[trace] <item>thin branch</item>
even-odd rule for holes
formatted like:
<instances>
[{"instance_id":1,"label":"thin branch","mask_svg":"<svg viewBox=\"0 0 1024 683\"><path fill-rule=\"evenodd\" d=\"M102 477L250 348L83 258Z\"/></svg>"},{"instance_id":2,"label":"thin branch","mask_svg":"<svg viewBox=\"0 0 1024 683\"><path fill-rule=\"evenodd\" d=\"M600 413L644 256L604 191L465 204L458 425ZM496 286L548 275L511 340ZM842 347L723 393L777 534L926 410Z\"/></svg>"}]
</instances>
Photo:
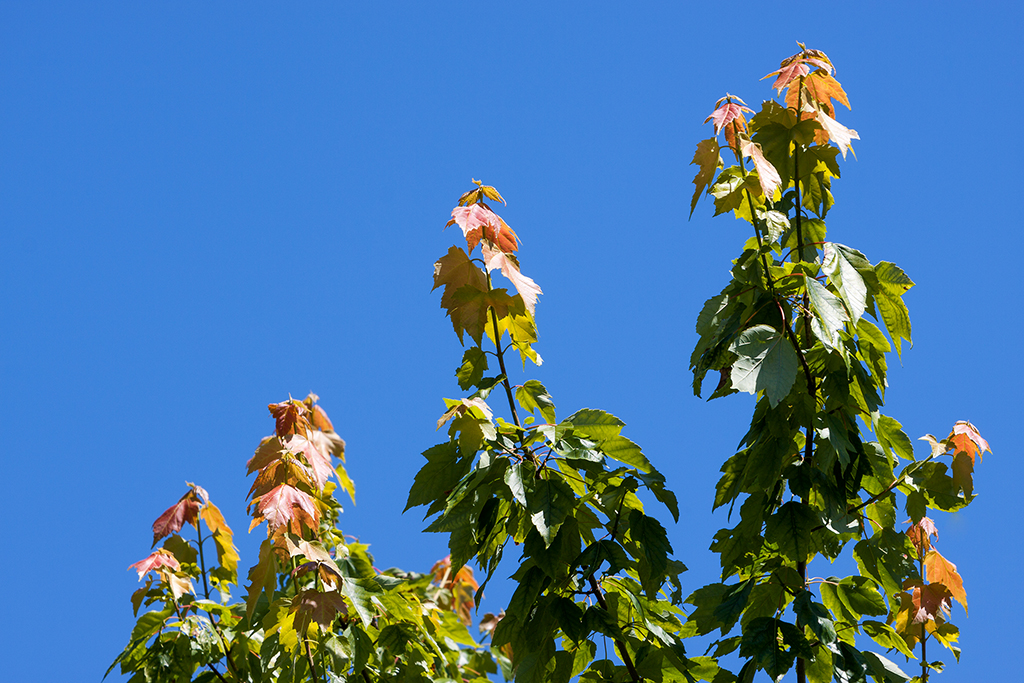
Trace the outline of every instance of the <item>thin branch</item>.
<instances>
[{"instance_id":1,"label":"thin branch","mask_svg":"<svg viewBox=\"0 0 1024 683\"><path fill-rule=\"evenodd\" d=\"M632 680L637 683L642 680L636 669L625 644L615 637L614 640L616 648ZM588 578L591 587L591 591L597 600L602 609L609 612L607 603L598 583L592 573Z\"/></svg>"}]
</instances>

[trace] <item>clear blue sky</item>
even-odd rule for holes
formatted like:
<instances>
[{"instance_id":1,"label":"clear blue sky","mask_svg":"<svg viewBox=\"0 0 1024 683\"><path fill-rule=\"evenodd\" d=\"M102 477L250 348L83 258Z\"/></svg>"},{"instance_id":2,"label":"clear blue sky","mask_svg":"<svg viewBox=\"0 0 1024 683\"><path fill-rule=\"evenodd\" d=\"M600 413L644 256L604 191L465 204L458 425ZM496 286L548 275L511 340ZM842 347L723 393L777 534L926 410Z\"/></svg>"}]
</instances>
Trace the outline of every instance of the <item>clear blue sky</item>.
<instances>
[{"instance_id":1,"label":"clear blue sky","mask_svg":"<svg viewBox=\"0 0 1024 683\"><path fill-rule=\"evenodd\" d=\"M829 235L877 260L896 261L918 283L908 296L916 343L890 377L887 409L912 435L945 434L958 418L975 421L995 449L975 475L979 498L964 514L940 517L939 548L964 575L972 613L961 613L963 662L938 678L945 682L990 680L1016 666L1020 637L1006 619L1021 589L1020 460L1013 431L1021 413L1020 187L1016 118L1021 110L1021 9L1018 3L803 3L514 3L512 10L482 3L274 3L3 3L0 7L0 219L2 226L0 395L5 416L3 555L4 615L0 629L6 680L96 681L128 639L136 577L125 567L149 553L150 523L194 481L205 486L236 528L246 567L254 559L258 536L246 537L244 462L272 426L265 404L316 391L347 442L359 501L342 519L345 530L371 543L379 565L424 570L445 553L443 537L422 535L419 515L400 511L446 397L459 396L453 373L462 351L430 288L433 263L459 235L441 227L472 176L498 186L510 204L501 214L523 239L522 268L544 288L537 314L545 365L529 374L546 384L563 416L584 406L616 413L680 495L683 520L670 530L688 590L715 580L716 560L706 549L725 516L709 514L717 471L745 431L752 403L746 395L708 404L691 396L687 366L699 306L725 283L727 267L746 238L745 225L701 205L687 222L694 144L711 133L700 124L726 90L754 104L772 92L760 78L803 43L829 53L854 107L839 118L862 135L837 184ZM496 584L487 606L499 610L509 590Z\"/></svg>"}]
</instances>

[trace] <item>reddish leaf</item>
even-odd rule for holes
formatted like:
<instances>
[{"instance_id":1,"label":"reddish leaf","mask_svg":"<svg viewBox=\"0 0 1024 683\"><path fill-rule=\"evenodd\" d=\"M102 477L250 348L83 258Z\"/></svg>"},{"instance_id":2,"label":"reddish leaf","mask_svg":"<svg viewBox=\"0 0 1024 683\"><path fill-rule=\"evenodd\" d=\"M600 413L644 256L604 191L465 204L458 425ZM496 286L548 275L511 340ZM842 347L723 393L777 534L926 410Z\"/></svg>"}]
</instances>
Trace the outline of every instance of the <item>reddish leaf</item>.
<instances>
[{"instance_id":1,"label":"reddish leaf","mask_svg":"<svg viewBox=\"0 0 1024 683\"><path fill-rule=\"evenodd\" d=\"M982 437L974 425L966 421L958 421L955 425L950 435L947 440L952 442L955 446L956 452L964 452L970 457L973 465L976 455L980 460L984 451L992 452L987 441Z\"/></svg>"},{"instance_id":2,"label":"reddish leaf","mask_svg":"<svg viewBox=\"0 0 1024 683\"><path fill-rule=\"evenodd\" d=\"M967 610L966 593L963 586L963 579L956 569L956 565L948 561L936 551L932 550L926 555L924 560L929 586L939 584L945 587L950 595L955 599Z\"/></svg>"},{"instance_id":3,"label":"reddish leaf","mask_svg":"<svg viewBox=\"0 0 1024 683\"><path fill-rule=\"evenodd\" d=\"M309 430L309 425L306 415L308 411L300 401L291 400L280 403L267 405L276 422L276 432L280 437L292 433L303 433Z\"/></svg>"},{"instance_id":4,"label":"reddish leaf","mask_svg":"<svg viewBox=\"0 0 1024 683\"><path fill-rule=\"evenodd\" d=\"M129 566L129 570L133 569L137 570L140 581L147 572L155 570L159 571L166 567L175 571L180 568L180 564L171 553L161 548L155 551L145 558Z\"/></svg>"},{"instance_id":5,"label":"reddish leaf","mask_svg":"<svg viewBox=\"0 0 1024 683\"><path fill-rule=\"evenodd\" d=\"M541 288L530 278L521 273L518 265L510 255L499 251L493 252L484 245L483 255L488 271L500 269L503 275L511 281L522 298L525 305L530 314L534 314L538 295L542 294Z\"/></svg>"},{"instance_id":6,"label":"reddish leaf","mask_svg":"<svg viewBox=\"0 0 1024 683\"><path fill-rule=\"evenodd\" d=\"M938 533L933 521L929 517L924 517L918 522L907 529L906 534L910 539L917 550L919 557L923 557L925 553L931 549L930 537L938 538Z\"/></svg>"},{"instance_id":7,"label":"reddish leaf","mask_svg":"<svg viewBox=\"0 0 1024 683\"><path fill-rule=\"evenodd\" d=\"M742 112L754 113L752 109L742 105L742 100L728 95L726 99L735 99L740 103L727 101L716 109L706 118L704 122L713 121L715 134L717 135L729 124L735 121L740 130L745 130L746 126L745 119Z\"/></svg>"},{"instance_id":8,"label":"reddish leaf","mask_svg":"<svg viewBox=\"0 0 1024 683\"><path fill-rule=\"evenodd\" d=\"M461 402L451 406L438 420L436 429L440 429L441 427L455 416L465 414L475 407L489 420L492 419L493 414L490 408L482 398L477 397L472 399L461 399ZM435 567L439 566L435 563Z\"/></svg>"},{"instance_id":9,"label":"reddish leaf","mask_svg":"<svg viewBox=\"0 0 1024 683\"><path fill-rule=\"evenodd\" d=\"M295 629L301 636L305 636L306 630L312 621L325 627L330 626L339 615L346 616L348 612L347 607L341 594L335 591L322 592L315 590L305 590L292 599L292 608L295 613Z\"/></svg>"},{"instance_id":10,"label":"reddish leaf","mask_svg":"<svg viewBox=\"0 0 1024 683\"><path fill-rule=\"evenodd\" d=\"M518 241L515 232L498 216L488 208L480 204L454 208L451 215L462 231L467 240L468 249L470 253L482 239L490 241L496 248L505 253L512 253L518 249Z\"/></svg>"},{"instance_id":11,"label":"reddish leaf","mask_svg":"<svg viewBox=\"0 0 1024 683\"><path fill-rule=\"evenodd\" d=\"M174 505L169 508L156 519L152 526L154 546L161 539L173 533L179 532L185 523L196 524L197 515L200 505L193 490L190 490Z\"/></svg>"},{"instance_id":12,"label":"reddish leaf","mask_svg":"<svg viewBox=\"0 0 1024 683\"><path fill-rule=\"evenodd\" d=\"M950 612L951 604L950 600L951 592L941 583L930 583L924 586L915 588L912 593L912 601L914 612L912 623L917 624L932 620Z\"/></svg>"},{"instance_id":13,"label":"reddish leaf","mask_svg":"<svg viewBox=\"0 0 1024 683\"><path fill-rule=\"evenodd\" d=\"M449 555L432 566L431 571L434 577L434 582L442 588L450 591L450 603L447 598L441 605L456 612L462 622L468 626L472 623L471 611L475 603L475 592L479 587L471 567L463 566L453 575L451 571L451 563Z\"/></svg>"},{"instance_id":14,"label":"reddish leaf","mask_svg":"<svg viewBox=\"0 0 1024 683\"><path fill-rule=\"evenodd\" d=\"M803 60L790 58L781 68L766 75L762 80L777 74L776 80L771 86L780 94L793 80L807 75L810 70Z\"/></svg>"},{"instance_id":15,"label":"reddish leaf","mask_svg":"<svg viewBox=\"0 0 1024 683\"><path fill-rule=\"evenodd\" d=\"M775 190L781 186L781 179L776 169L763 155L760 145L747 140L741 142L742 153L752 159L758 175L758 180L766 198L770 200L773 198Z\"/></svg>"},{"instance_id":16,"label":"reddish leaf","mask_svg":"<svg viewBox=\"0 0 1024 683\"><path fill-rule=\"evenodd\" d=\"M314 480L321 490L334 469L329 457L318 450L315 444L303 436L293 434L285 439L285 447L291 454L301 454L310 468L314 476Z\"/></svg>"},{"instance_id":17,"label":"reddish leaf","mask_svg":"<svg viewBox=\"0 0 1024 683\"><path fill-rule=\"evenodd\" d=\"M258 505L250 527L250 531L264 520L268 522L268 530L272 533L282 527L287 526L293 529L298 529L298 522L304 523L308 528L315 528L319 520L319 513L311 497L303 491L283 483L268 493L253 500L252 504Z\"/></svg>"},{"instance_id":18,"label":"reddish leaf","mask_svg":"<svg viewBox=\"0 0 1024 683\"><path fill-rule=\"evenodd\" d=\"M699 167L693 183L696 187L691 202L691 216L700 197L713 180L715 172L721 163L720 150L717 137L698 142L696 151L691 163Z\"/></svg>"}]
</instances>

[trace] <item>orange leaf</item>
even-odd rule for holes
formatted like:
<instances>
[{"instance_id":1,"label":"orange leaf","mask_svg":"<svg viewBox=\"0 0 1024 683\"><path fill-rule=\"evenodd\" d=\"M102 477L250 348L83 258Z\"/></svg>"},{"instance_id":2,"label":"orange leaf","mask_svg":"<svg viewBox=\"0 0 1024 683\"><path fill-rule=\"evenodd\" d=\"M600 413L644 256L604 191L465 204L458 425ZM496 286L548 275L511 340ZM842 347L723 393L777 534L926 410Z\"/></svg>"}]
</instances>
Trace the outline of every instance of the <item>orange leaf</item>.
<instances>
[{"instance_id":1,"label":"orange leaf","mask_svg":"<svg viewBox=\"0 0 1024 683\"><path fill-rule=\"evenodd\" d=\"M987 441L982 437L974 425L966 421L958 421L954 426L953 430L947 440L951 441L955 446L956 452L963 452L970 456L972 463L975 461L975 456L981 459L984 451L992 452Z\"/></svg>"},{"instance_id":2,"label":"orange leaf","mask_svg":"<svg viewBox=\"0 0 1024 683\"><path fill-rule=\"evenodd\" d=\"M948 561L936 551L932 550L925 557L925 567L927 571L927 578L930 585L938 584L944 586L952 597L958 601L967 612L966 593L963 586L963 580L956 569L956 565Z\"/></svg>"}]
</instances>

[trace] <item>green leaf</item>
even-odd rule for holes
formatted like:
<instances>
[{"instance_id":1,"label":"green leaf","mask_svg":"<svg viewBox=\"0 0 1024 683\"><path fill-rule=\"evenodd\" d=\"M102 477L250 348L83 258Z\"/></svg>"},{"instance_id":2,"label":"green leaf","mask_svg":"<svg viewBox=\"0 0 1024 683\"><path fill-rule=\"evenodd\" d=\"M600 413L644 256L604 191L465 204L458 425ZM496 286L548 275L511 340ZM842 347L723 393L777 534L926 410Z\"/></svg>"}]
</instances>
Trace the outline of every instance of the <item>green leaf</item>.
<instances>
[{"instance_id":1,"label":"green leaf","mask_svg":"<svg viewBox=\"0 0 1024 683\"><path fill-rule=\"evenodd\" d=\"M532 465L526 461L519 461L511 464L504 474L504 481L508 486L515 500L524 507L527 507L526 486L524 481L529 481L533 476L535 471Z\"/></svg>"},{"instance_id":2,"label":"green leaf","mask_svg":"<svg viewBox=\"0 0 1024 683\"><path fill-rule=\"evenodd\" d=\"M567 516L571 511L576 499L571 489L559 479L535 479L526 491L527 501L527 507L530 513L530 520L544 540L546 546L550 546L555 535Z\"/></svg>"},{"instance_id":3,"label":"green leaf","mask_svg":"<svg viewBox=\"0 0 1024 683\"><path fill-rule=\"evenodd\" d=\"M747 606L749 598L757 580L752 578L730 586L723 592L720 603L714 608L713 614L716 620L723 625L721 629L723 634L727 633L736 622Z\"/></svg>"},{"instance_id":4,"label":"green leaf","mask_svg":"<svg viewBox=\"0 0 1024 683\"><path fill-rule=\"evenodd\" d=\"M653 466L643 454L639 446L627 438L620 435L616 435L604 441L600 446L600 450L608 456L633 467L642 473L648 473L653 471Z\"/></svg>"},{"instance_id":5,"label":"green leaf","mask_svg":"<svg viewBox=\"0 0 1024 683\"><path fill-rule=\"evenodd\" d=\"M374 597L382 593L380 585L371 578L357 579L343 576L340 588L343 594L349 599L359 616L364 626L369 626L376 616L376 610L373 604Z\"/></svg>"},{"instance_id":6,"label":"green leaf","mask_svg":"<svg viewBox=\"0 0 1024 683\"><path fill-rule=\"evenodd\" d=\"M819 515L807 504L795 501L790 501L782 506L775 514L768 518L765 533L766 540L777 545L781 554L794 562L803 562L809 559L812 552L811 539L811 530L820 524Z\"/></svg>"},{"instance_id":7,"label":"green leaf","mask_svg":"<svg viewBox=\"0 0 1024 683\"><path fill-rule=\"evenodd\" d=\"M914 549L909 539L905 534L899 533L890 528L883 528L868 539L862 540L856 544L853 554L862 575L868 576L878 581L889 596L896 596L902 589L903 581L917 573L912 559Z\"/></svg>"},{"instance_id":8,"label":"green leaf","mask_svg":"<svg viewBox=\"0 0 1024 683\"><path fill-rule=\"evenodd\" d=\"M426 450L422 454L428 461L416 475L409 493L405 510L421 505L428 505L439 499L443 499L449 491L453 490L467 472L470 462L459 463L459 452L455 442L449 441Z\"/></svg>"},{"instance_id":9,"label":"green leaf","mask_svg":"<svg viewBox=\"0 0 1024 683\"><path fill-rule=\"evenodd\" d=\"M839 332L844 329L844 324L850 319L841 300L829 291L819 282L811 276L805 276L805 279L810 306L813 317L811 325L816 336L829 348L838 348L840 344Z\"/></svg>"},{"instance_id":10,"label":"green leaf","mask_svg":"<svg viewBox=\"0 0 1024 683\"><path fill-rule=\"evenodd\" d=\"M877 681L882 681L885 683L899 683L903 681L908 681L912 678L900 669L896 664L879 654L868 651L863 651L862 654Z\"/></svg>"},{"instance_id":11,"label":"green leaf","mask_svg":"<svg viewBox=\"0 0 1024 683\"><path fill-rule=\"evenodd\" d=\"M742 637L740 648L740 656L751 658L775 680L779 680L793 665L795 658L795 654L782 648L779 644L778 639L780 627L784 622L770 617L761 617L750 622Z\"/></svg>"},{"instance_id":12,"label":"green leaf","mask_svg":"<svg viewBox=\"0 0 1024 683\"><path fill-rule=\"evenodd\" d=\"M838 597L845 607L858 619L863 615L884 615L888 613L888 609L883 598L877 589L873 580L863 576L850 576L841 580L837 588Z\"/></svg>"},{"instance_id":13,"label":"green leaf","mask_svg":"<svg viewBox=\"0 0 1024 683\"><path fill-rule=\"evenodd\" d=\"M638 569L643 590L649 598L655 598L666 576L669 556L673 551L664 528L656 519L647 516L635 509L629 513L629 534L631 539L640 545L643 553Z\"/></svg>"},{"instance_id":14,"label":"green leaf","mask_svg":"<svg viewBox=\"0 0 1024 683\"><path fill-rule=\"evenodd\" d=\"M618 435L625 423L618 418L604 411L592 409L581 409L562 422L561 425L573 427L574 432L596 441L603 441Z\"/></svg>"},{"instance_id":15,"label":"green leaf","mask_svg":"<svg viewBox=\"0 0 1024 683\"><path fill-rule=\"evenodd\" d=\"M529 380L516 389L516 399L524 409L530 412L539 411L545 421L552 424L556 422L555 411L555 406L551 397L545 387L538 380Z\"/></svg>"},{"instance_id":16,"label":"green leaf","mask_svg":"<svg viewBox=\"0 0 1024 683\"><path fill-rule=\"evenodd\" d=\"M809 628L814 635L823 643L827 645L836 641L837 637L834 623L831 614L824 605L812 601L810 591L805 590L800 592L794 601L793 606L794 611L800 623Z\"/></svg>"},{"instance_id":17,"label":"green leaf","mask_svg":"<svg viewBox=\"0 0 1024 683\"><path fill-rule=\"evenodd\" d=\"M456 371L456 376L461 389L466 390L479 384L488 366L486 354L480 347L471 347L464 352L462 364Z\"/></svg>"},{"instance_id":18,"label":"green leaf","mask_svg":"<svg viewBox=\"0 0 1024 683\"><path fill-rule=\"evenodd\" d=\"M914 657L913 651L908 647L906 641L889 625L882 622L871 620L864 620L860 625L866 635L867 635L880 645L888 649L896 649L910 659Z\"/></svg>"},{"instance_id":19,"label":"green leaf","mask_svg":"<svg viewBox=\"0 0 1024 683\"><path fill-rule=\"evenodd\" d=\"M892 451L902 458L909 460L915 460L913 445L910 439L902 429L901 423L890 417L880 414L875 427L876 434L887 455Z\"/></svg>"},{"instance_id":20,"label":"green leaf","mask_svg":"<svg viewBox=\"0 0 1024 683\"><path fill-rule=\"evenodd\" d=\"M731 372L732 385L736 390L754 394L763 390L773 408L789 393L796 378L799 365L797 355L791 346L778 331L767 325L757 325L742 332L731 345L729 350L738 355Z\"/></svg>"},{"instance_id":21,"label":"green leaf","mask_svg":"<svg viewBox=\"0 0 1024 683\"><path fill-rule=\"evenodd\" d=\"M823 247L822 269L839 292L845 302L855 325L866 310L867 300L867 287L858 267L863 268L870 268L868 261L860 252L836 243L826 242Z\"/></svg>"}]
</instances>

